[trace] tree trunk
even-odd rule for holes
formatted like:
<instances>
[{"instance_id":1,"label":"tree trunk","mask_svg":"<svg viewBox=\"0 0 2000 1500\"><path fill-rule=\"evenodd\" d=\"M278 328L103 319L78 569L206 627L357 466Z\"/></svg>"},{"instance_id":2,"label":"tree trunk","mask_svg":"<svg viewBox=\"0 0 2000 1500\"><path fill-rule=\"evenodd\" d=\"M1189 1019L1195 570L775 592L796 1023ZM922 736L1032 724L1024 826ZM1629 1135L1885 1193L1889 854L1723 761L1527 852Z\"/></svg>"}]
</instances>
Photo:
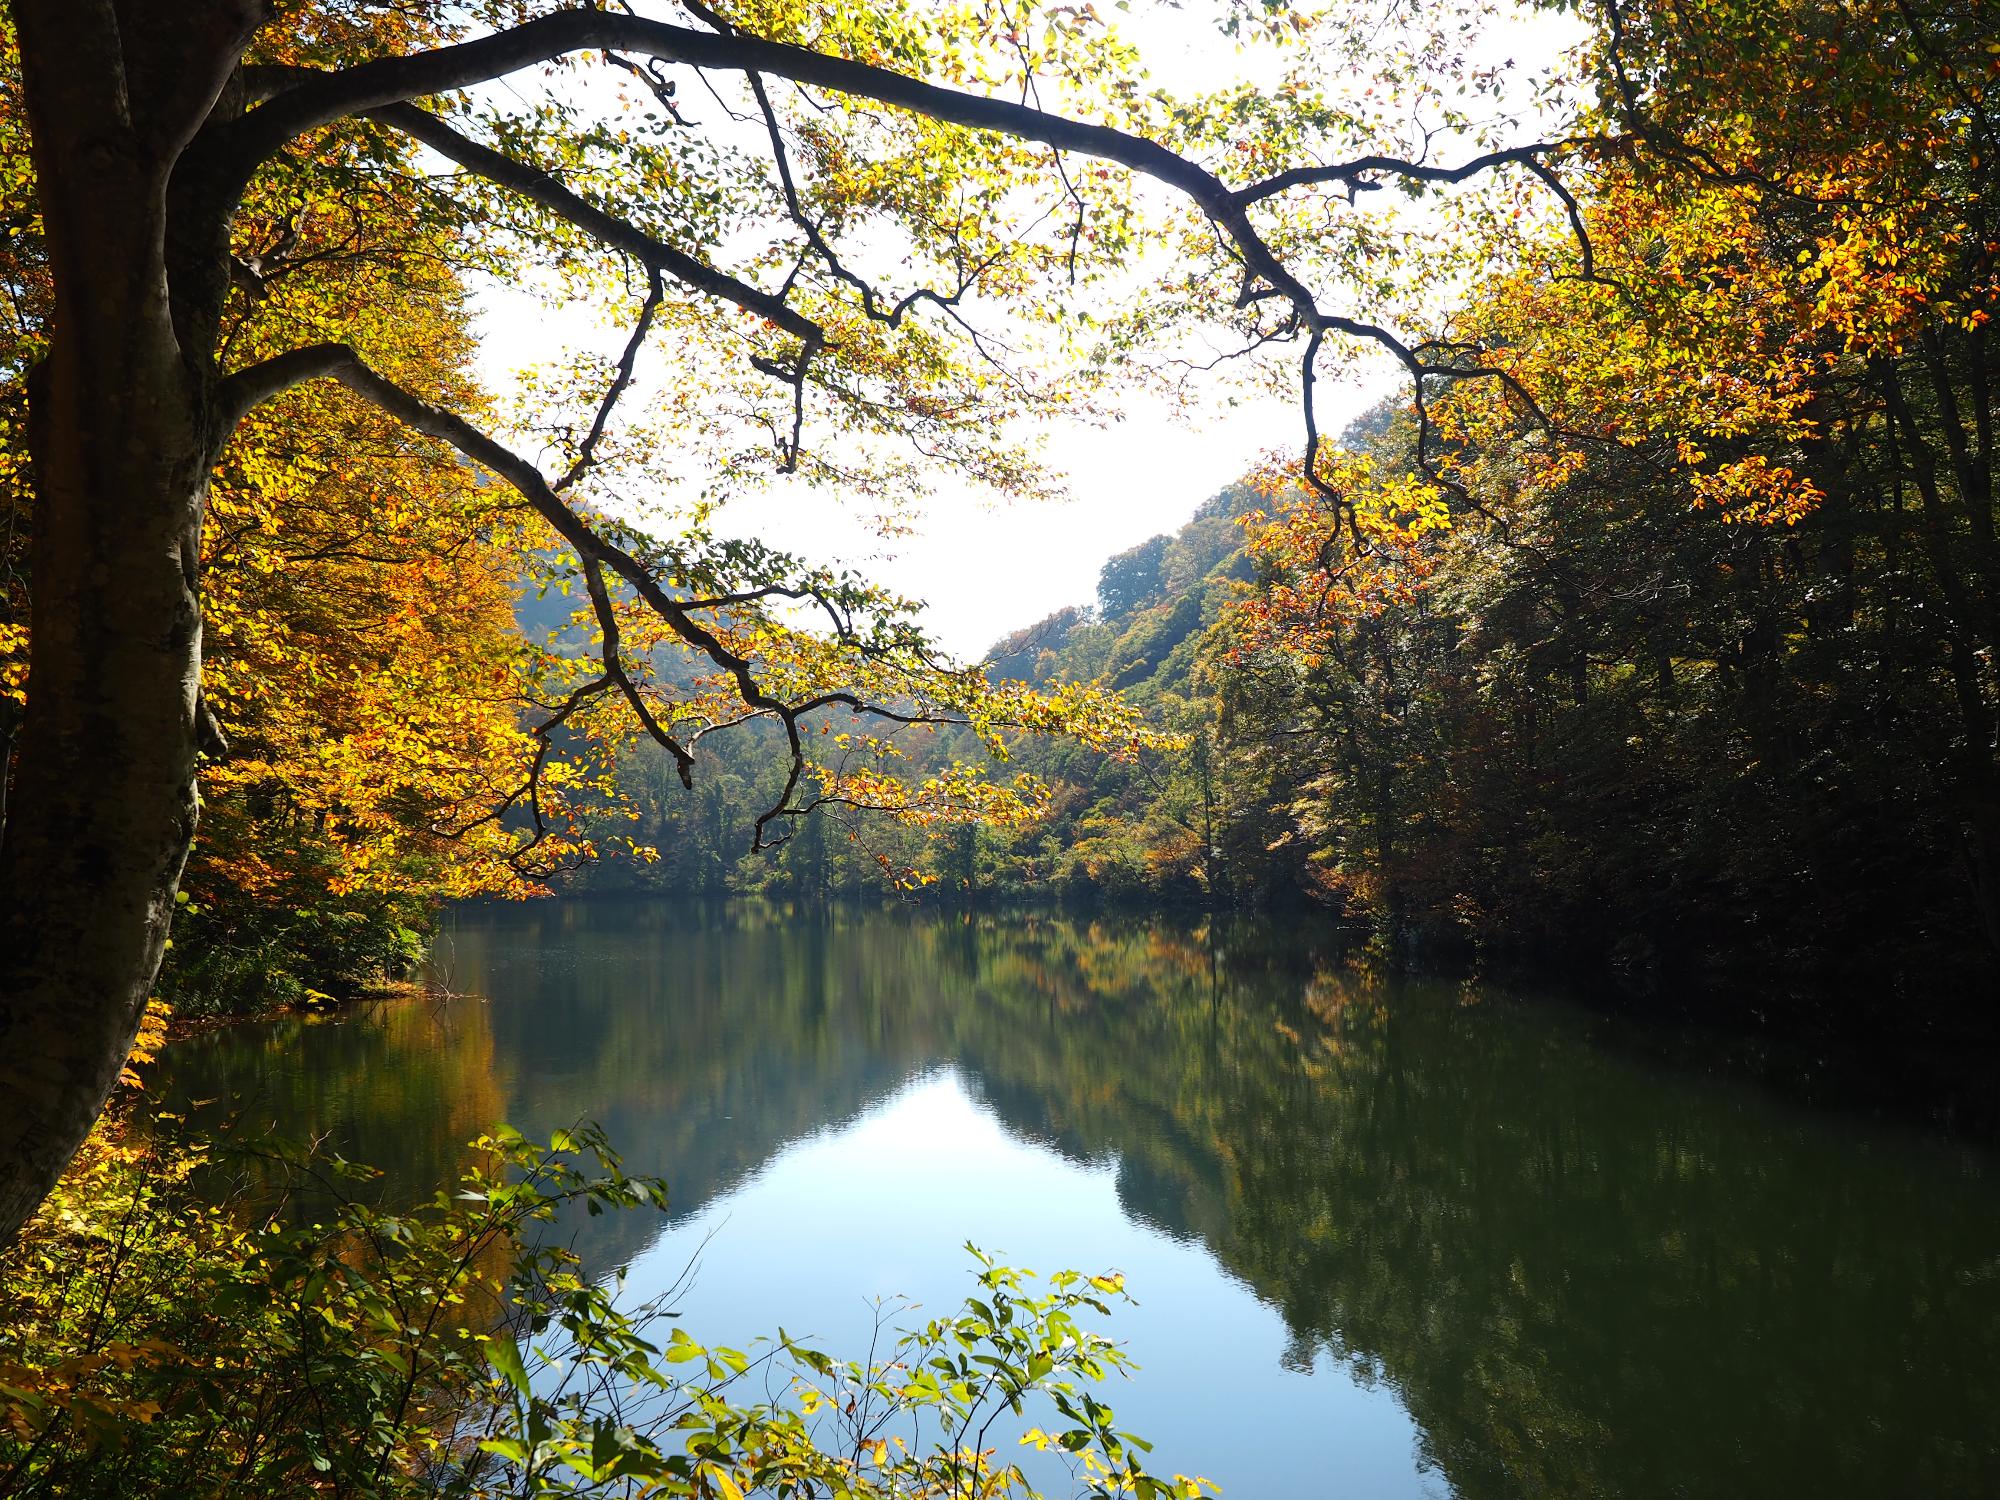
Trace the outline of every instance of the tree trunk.
<instances>
[{"instance_id":1,"label":"tree trunk","mask_svg":"<svg viewBox=\"0 0 2000 1500\"><path fill-rule=\"evenodd\" d=\"M90 0L15 0L24 82L55 297L49 355L31 383L30 434L36 492L28 695L0 861L0 1244L11 1239L74 1155L115 1082L157 972L195 819L195 725L201 638L197 572L202 511L215 448L207 411L211 381L209 348L185 349L176 329L166 261L168 181L180 151L212 106L254 18L248 4Z\"/></svg>"}]
</instances>

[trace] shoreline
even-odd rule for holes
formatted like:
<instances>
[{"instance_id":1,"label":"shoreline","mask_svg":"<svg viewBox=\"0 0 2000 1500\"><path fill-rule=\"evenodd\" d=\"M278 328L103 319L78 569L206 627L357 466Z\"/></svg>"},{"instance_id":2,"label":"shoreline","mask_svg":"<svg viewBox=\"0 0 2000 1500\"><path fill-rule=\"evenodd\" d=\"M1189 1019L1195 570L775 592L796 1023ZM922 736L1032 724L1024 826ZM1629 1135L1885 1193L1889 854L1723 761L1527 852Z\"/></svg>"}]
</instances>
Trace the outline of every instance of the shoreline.
<instances>
[{"instance_id":1,"label":"shoreline","mask_svg":"<svg viewBox=\"0 0 2000 1500\"><path fill-rule=\"evenodd\" d=\"M234 1027L289 1018L307 1021L332 1021L370 1004L429 997L446 997L449 993L419 979L386 980L357 991L350 996L312 1005L283 1004L237 1013L220 1012L189 1016L173 1011L167 1020L164 1040L168 1046Z\"/></svg>"}]
</instances>

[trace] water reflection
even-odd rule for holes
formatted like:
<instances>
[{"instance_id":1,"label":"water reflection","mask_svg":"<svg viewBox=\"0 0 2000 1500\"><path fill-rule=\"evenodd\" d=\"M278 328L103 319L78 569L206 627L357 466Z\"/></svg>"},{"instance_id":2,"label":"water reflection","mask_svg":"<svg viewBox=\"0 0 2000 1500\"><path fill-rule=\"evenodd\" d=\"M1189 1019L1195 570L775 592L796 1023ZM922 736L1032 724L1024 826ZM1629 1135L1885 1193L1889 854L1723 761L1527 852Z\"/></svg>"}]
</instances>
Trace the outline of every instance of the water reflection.
<instances>
[{"instance_id":1,"label":"water reflection","mask_svg":"<svg viewBox=\"0 0 2000 1500\"><path fill-rule=\"evenodd\" d=\"M1673 1070L1600 1045L1574 1014L1461 986L1376 984L1258 931L872 915L788 920L770 912L569 903L463 914L442 950L444 978L473 1000L393 1007L339 1024L231 1030L175 1050L172 1086L188 1097L244 1091L289 1127L329 1129L346 1150L391 1169L389 1191L428 1192L474 1128L503 1116L533 1135L586 1116L602 1121L636 1168L668 1175L688 1231L710 1211L804 1219L809 1197L888 1149L866 1127L896 1118L905 1137L943 1128L906 1110L942 1077L1020 1156L992 1156L972 1187L1041 1244L1037 1217L1090 1224L1090 1181L1128 1227L1121 1254L1176 1244L1197 1271L1159 1261L1185 1341L1216 1355L1204 1389L1199 1358L1168 1379L1192 1384L1174 1420L1223 1432L1281 1415L1277 1385L1239 1400L1253 1366L1320 1372L1322 1409L1337 1365L1354 1392L1393 1392L1393 1403L1340 1407L1419 1459L1342 1474L1341 1452L1246 1468L1230 1498L1407 1491L1423 1475L1463 1496L1979 1494L2000 1488L1994 1413L2000 1385L2000 1191L1981 1153L1851 1118L1790 1108L1742 1084ZM947 1170L914 1156L881 1182L885 1242L944 1201ZM592 1265L622 1264L643 1253L648 1226L614 1218L577 1226ZM1272 1422L1254 1440L1278 1454L1317 1449L1318 1435ZM964 1152L998 1150L973 1134L952 1138Z\"/></svg>"}]
</instances>

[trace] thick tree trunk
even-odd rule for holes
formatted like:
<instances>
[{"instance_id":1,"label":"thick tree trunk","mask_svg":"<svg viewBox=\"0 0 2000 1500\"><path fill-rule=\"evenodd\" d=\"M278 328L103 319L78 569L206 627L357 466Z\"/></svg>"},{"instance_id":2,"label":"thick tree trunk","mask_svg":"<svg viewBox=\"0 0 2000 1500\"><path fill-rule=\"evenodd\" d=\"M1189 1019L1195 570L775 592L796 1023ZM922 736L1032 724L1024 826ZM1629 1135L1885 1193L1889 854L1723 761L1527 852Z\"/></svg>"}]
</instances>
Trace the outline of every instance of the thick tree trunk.
<instances>
[{"instance_id":1,"label":"thick tree trunk","mask_svg":"<svg viewBox=\"0 0 2000 1500\"><path fill-rule=\"evenodd\" d=\"M201 638L196 559L214 436L207 429L208 352L184 350L175 328L166 261L168 179L181 149L212 104L250 19L247 6L100 0L15 0L37 173L56 297L49 354L31 389L30 422L36 489L29 694L0 859L0 1243L10 1240L73 1156L114 1084L156 975L195 818L195 721Z\"/></svg>"}]
</instances>

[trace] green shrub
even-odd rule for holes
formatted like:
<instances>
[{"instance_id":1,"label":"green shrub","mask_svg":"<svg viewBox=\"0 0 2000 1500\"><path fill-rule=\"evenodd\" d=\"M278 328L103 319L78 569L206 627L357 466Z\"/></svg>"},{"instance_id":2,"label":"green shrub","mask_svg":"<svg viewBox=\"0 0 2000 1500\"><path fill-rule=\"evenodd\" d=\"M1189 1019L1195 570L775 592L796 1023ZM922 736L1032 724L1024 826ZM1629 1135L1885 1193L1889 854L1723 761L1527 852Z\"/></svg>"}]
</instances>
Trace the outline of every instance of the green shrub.
<instances>
[{"instance_id":1,"label":"green shrub","mask_svg":"<svg viewBox=\"0 0 2000 1500\"><path fill-rule=\"evenodd\" d=\"M618 1282L587 1282L574 1255L535 1236L561 1210L660 1211L667 1200L661 1182L627 1175L595 1127L560 1133L544 1148L505 1128L474 1143L477 1166L416 1213L392 1213L350 1200L312 1224L293 1223L304 1186L325 1202L328 1187L374 1175L334 1156L178 1138L170 1120L143 1143L105 1127L0 1265L0 1496L202 1497L313 1494L357 1497L607 1495L842 1497L1031 1496L1028 1478L988 1440L1040 1407L1056 1419L1021 1440L1060 1456L1084 1494L1199 1497L1203 1481L1153 1478L1089 1385L1129 1364L1117 1348L1078 1321L1123 1293L1117 1278L1057 1274L1039 1291L1020 1273L980 1257L978 1293L959 1312L903 1334L886 1360L842 1362L783 1338L747 1352L699 1345L652 1305L624 1306ZM259 1192L217 1196L233 1165L254 1166Z\"/></svg>"},{"instance_id":2,"label":"green shrub","mask_svg":"<svg viewBox=\"0 0 2000 1500\"><path fill-rule=\"evenodd\" d=\"M213 906L183 901L158 989L181 1016L254 1014L280 1007L300 1007L348 999L372 986L408 975L423 957L432 919L427 902L407 895L366 892L339 897L305 890L292 895L295 903L237 898Z\"/></svg>"}]
</instances>

